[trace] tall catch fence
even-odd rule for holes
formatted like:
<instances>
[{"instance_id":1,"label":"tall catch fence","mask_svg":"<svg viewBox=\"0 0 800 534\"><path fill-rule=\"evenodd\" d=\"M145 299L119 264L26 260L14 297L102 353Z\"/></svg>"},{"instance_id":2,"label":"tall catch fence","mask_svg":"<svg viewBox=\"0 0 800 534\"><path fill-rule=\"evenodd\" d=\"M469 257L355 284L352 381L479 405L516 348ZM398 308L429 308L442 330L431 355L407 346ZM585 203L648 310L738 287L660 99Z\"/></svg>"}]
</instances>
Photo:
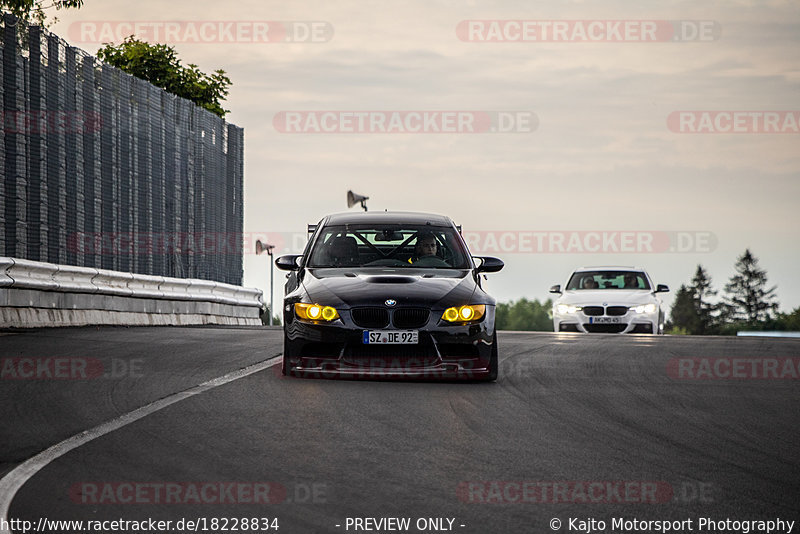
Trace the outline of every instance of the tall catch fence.
<instances>
[{"instance_id":1,"label":"tall catch fence","mask_svg":"<svg viewBox=\"0 0 800 534\"><path fill-rule=\"evenodd\" d=\"M2 123L0 135L0 256L161 276L208 279L238 285L242 284L243 176L243 130L196 105L108 65L37 26L19 27L12 16L4 15L0 26Z\"/></svg>"}]
</instances>

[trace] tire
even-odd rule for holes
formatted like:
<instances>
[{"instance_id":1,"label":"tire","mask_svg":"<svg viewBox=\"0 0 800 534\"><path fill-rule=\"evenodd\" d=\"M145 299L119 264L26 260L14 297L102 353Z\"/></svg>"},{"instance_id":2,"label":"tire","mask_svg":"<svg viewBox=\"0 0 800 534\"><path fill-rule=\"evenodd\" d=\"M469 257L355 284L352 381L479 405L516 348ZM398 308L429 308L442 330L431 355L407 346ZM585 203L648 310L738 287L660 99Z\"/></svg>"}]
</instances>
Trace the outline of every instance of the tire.
<instances>
[{"instance_id":1,"label":"tire","mask_svg":"<svg viewBox=\"0 0 800 534\"><path fill-rule=\"evenodd\" d=\"M284 334L283 352L282 365L281 367L282 375L285 376L289 375L288 362L289 358L287 356L289 342Z\"/></svg>"},{"instance_id":2,"label":"tire","mask_svg":"<svg viewBox=\"0 0 800 534\"><path fill-rule=\"evenodd\" d=\"M495 334L493 340L490 359L489 366L489 371L488 375L483 380L487 382L492 382L497 380L499 372L499 368L498 347L497 335Z\"/></svg>"}]
</instances>

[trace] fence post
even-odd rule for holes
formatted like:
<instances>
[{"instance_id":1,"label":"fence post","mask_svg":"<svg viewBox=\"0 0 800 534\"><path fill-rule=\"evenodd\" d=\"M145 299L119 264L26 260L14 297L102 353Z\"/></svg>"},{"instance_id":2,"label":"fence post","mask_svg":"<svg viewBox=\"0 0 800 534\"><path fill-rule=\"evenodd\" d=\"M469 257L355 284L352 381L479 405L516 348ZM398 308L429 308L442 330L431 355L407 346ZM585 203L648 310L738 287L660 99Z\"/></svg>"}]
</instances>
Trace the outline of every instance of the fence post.
<instances>
[{"instance_id":1,"label":"fence post","mask_svg":"<svg viewBox=\"0 0 800 534\"><path fill-rule=\"evenodd\" d=\"M19 55L17 43L17 21L15 17L6 13L3 18L3 116L4 176L4 228L5 256L10 257L21 256L24 252L20 245L20 236L18 236L18 227L25 224L24 213L24 199L19 199L18 186L18 165L20 157L17 146L19 135L16 131L16 127L18 112L18 82L17 59ZM20 217L20 204L22 208L23 217Z\"/></svg>"}]
</instances>

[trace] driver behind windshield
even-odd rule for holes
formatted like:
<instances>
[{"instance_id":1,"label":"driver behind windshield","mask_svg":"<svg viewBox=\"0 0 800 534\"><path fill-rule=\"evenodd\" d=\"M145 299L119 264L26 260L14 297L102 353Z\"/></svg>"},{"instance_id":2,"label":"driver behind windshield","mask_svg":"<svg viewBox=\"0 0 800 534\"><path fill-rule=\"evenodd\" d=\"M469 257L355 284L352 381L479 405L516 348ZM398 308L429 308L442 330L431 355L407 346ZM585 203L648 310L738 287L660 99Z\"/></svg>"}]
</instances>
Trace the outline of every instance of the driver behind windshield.
<instances>
[{"instance_id":1,"label":"driver behind windshield","mask_svg":"<svg viewBox=\"0 0 800 534\"><path fill-rule=\"evenodd\" d=\"M418 234L415 248L414 256L410 259L410 263L414 263L425 257L436 257L438 252L438 243L435 237L432 233L427 232Z\"/></svg>"},{"instance_id":2,"label":"driver behind windshield","mask_svg":"<svg viewBox=\"0 0 800 534\"><path fill-rule=\"evenodd\" d=\"M444 227L435 229L413 227L403 228L398 225L387 227L331 227L315 239L308 263L310 267L385 267L446 268L466 269L471 268L466 249L462 248L463 241L458 238L454 230Z\"/></svg>"},{"instance_id":3,"label":"driver behind windshield","mask_svg":"<svg viewBox=\"0 0 800 534\"><path fill-rule=\"evenodd\" d=\"M629 273L624 276L624 289L639 289L638 279L635 274Z\"/></svg>"}]
</instances>

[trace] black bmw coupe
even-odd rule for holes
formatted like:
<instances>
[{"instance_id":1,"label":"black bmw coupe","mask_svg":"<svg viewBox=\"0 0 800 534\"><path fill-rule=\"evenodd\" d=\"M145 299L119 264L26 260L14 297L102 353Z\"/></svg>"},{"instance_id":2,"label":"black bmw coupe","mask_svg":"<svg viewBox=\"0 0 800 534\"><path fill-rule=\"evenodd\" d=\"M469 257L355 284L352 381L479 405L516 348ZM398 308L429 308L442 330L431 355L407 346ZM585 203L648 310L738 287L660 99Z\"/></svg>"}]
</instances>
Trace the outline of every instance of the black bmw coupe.
<instances>
[{"instance_id":1,"label":"black bmw coupe","mask_svg":"<svg viewBox=\"0 0 800 534\"><path fill-rule=\"evenodd\" d=\"M457 226L446 216L418 213L391 212L361 212L330 215L308 229L312 234L303 254L282 256L276 259L276 267L288 271L283 310L284 324L283 374L304 377L421 378L495 380L498 374L498 347L495 329L495 300L481 288L481 274L499 271L505 265L497 258L471 256Z\"/></svg>"}]
</instances>

